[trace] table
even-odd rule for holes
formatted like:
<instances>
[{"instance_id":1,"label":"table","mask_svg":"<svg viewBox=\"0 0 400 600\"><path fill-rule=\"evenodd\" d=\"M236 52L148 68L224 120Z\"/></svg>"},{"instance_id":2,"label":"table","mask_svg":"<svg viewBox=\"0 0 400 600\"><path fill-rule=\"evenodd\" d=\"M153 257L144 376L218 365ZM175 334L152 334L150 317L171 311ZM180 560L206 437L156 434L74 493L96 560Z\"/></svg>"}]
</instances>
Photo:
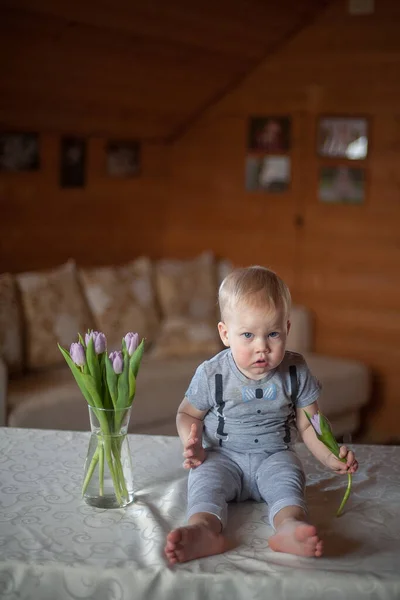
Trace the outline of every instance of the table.
<instances>
[{"instance_id":1,"label":"table","mask_svg":"<svg viewBox=\"0 0 400 600\"><path fill-rule=\"evenodd\" d=\"M90 507L80 499L81 479L89 433L77 432L0 428L0 598L7 600L121 600L134 599L191 600L202 599L223 600L316 599L335 600L343 598L385 600L400 599L400 446L354 446L361 466L345 513L339 520L334 516L346 485L346 479L327 472L300 444L299 451L305 465L311 515L325 541L327 555L320 559L310 559L275 553L269 549L267 540L272 531L267 522L266 505L250 502L231 505L228 532L236 530L240 545L226 554L210 557L171 567L163 559L163 547L166 534L171 528L184 523L187 472L182 469L179 438L138 435L129 435L137 493L136 501L125 509L107 510Z\"/></svg>"}]
</instances>

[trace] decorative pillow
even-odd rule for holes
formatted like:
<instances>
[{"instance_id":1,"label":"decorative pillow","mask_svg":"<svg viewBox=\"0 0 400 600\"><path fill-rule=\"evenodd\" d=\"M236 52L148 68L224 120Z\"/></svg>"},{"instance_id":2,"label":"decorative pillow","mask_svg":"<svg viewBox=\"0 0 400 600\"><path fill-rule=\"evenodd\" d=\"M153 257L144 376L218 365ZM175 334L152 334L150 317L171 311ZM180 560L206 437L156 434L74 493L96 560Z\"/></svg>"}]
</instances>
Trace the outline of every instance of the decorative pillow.
<instances>
[{"instance_id":1,"label":"decorative pillow","mask_svg":"<svg viewBox=\"0 0 400 600\"><path fill-rule=\"evenodd\" d=\"M160 260L156 265L156 284L159 301L164 319L161 325L161 330L152 354L156 357L183 356L190 354L212 354L218 352L221 348L217 328L217 275L215 262L211 253L205 253L192 260Z\"/></svg>"},{"instance_id":2,"label":"decorative pillow","mask_svg":"<svg viewBox=\"0 0 400 600\"><path fill-rule=\"evenodd\" d=\"M146 257L141 257L122 266L116 267L104 267L80 270L83 287L88 303L95 318L97 329L104 332L107 337L108 350L120 349L122 337L129 331L138 332L141 337L146 337L146 346L153 341L157 331L159 320L154 297L152 265L150 259Z\"/></svg>"},{"instance_id":3,"label":"decorative pillow","mask_svg":"<svg viewBox=\"0 0 400 600\"><path fill-rule=\"evenodd\" d=\"M5 274L0 275L0 355L5 362L10 374L16 374L21 372L23 367L21 311L17 296L17 292L14 277L6 272Z\"/></svg>"},{"instance_id":4,"label":"decorative pillow","mask_svg":"<svg viewBox=\"0 0 400 600\"><path fill-rule=\"evenodd\" d=\"M193 355L211 356L223 349L218 335L216 323L196 322L190 319L171 317L162 324L160 335L154 348L151 353L151 357L158 358L179 357Z\"/></svg>"},{"instance_id":5,"label":"decorative pillow","mask_svg":"<svg viewBox=\"0 0 400 600\"><path fill-rule=\"evenodd\" d=\"M27 367L32 368L41 368L63 363L64 360L57 346L57 342L68 349L71 343L77 339L77 332L84 333L89 328L94 328L94 323L79 285L75 264L70 261L65 264L53 270L24 273L16 276L17 283L20 288L26 328L26 339Z\"/></svg>"}]
</instances>

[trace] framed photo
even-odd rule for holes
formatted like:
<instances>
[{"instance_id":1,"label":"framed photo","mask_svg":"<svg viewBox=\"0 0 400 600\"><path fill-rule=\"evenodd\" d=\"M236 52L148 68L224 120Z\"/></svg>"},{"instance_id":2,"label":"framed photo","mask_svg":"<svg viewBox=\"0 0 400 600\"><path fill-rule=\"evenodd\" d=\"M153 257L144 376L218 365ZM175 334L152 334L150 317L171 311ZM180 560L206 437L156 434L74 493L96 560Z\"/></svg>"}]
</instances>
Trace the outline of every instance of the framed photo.
<instances>
[{"instance_id":1,"label":"framed photo","mask_svg":"<svg viewBox=\"0 0 400 600\"><path fill-rule=\"evenodd\" d=\"M289 117L273 116L267 116L263 117L252 117L249 119L248 134L248 150L253 151L260 151L266 153L284 153L289 151L291 142L291 121Z\"/></svg>"},{"instance_id":2,"label":"framed photo","mask_svg":"<svg viewBox=\"0 0 400 600\"><path fill-rule=\"evenodd\" d=\"M60 182L61 188L69 188L84 187L86 176L85 172L86 162L86 140L82 138L72 137L63 137L61 141Z\"/></svg>"},{"instance_id":3,"label":"framed photo","mask_svg":"<svg viewBox=\"0 0 400 600\"><path fill-rule=\"evenodd\" d=\"M319 197L320 201L327 203L362 204L365 200L365 173L364 169L344 166L326 166L320 168L319 179Z\"/></svg>"},{"instance_id":4,"label":"framed photo","mask_svg":"<svg viewBox=\"0 0 400 600\"><path fill-rule=\"evenodd\" d=\"M256 191L261 190L273 193L279 193L287 191L290 183L290 158L286 156L280 156L268 155L259 157L248 155L246 163L246 191Z\"/></svg>"},{"instance_id":5,"label":"framed photo","mask_svg":"<svg viewBox=\"0 0 400 600\"><path fill-rule=\"evenodd\" d=\"M140 174L140 144L136 141L109 141L106 146L107 164L107 174L113 177L132 177Z\"/></svg>"},{"instance_id":6,"label":"framed photo","mask_svg":"<svg viewBox=\"0 0 400 600\"><path fill-rule=\"evenodd\" d=\"M323 157L340 158L344 158L352 160L362 160L367 157L368 149L368 120L364 118L326 117L319 119L318 128L318 154Z\"/></svg>"},{"instance_id":7,"label":"framed photo","mask_svg":"<svg viewBox=\"0 0 400 600\"><path fill-rule=\"evenodd\" d=\"M0 171L16 172L25 171L31 171L38 170L40 166L39 147L39 137L37 133L19 133L0 133Z\"/></svg>"}]
</instances>

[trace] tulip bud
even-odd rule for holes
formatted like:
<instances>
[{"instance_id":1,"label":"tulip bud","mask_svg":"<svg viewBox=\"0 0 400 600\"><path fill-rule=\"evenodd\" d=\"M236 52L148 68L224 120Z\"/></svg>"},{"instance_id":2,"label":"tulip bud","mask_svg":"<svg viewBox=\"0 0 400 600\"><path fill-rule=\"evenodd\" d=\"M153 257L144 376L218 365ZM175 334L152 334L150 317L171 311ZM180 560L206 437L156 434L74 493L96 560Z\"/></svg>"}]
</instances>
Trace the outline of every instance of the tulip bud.
<instances>
[{"instance_id":1,"label":"tulip bud","mask_svg":"<svg viewBox=\"0 0 400 600\"><path fill-rule=\"evenodd\" d=\"M123 355L121 351L115 351L110 353L109 358L112 364L113 369L116 374L120 374L123 372L124 364Z\"/></svg>"},{"instance_id":2,"label":"tulip bud","mask_svg":"<svg viewBox=\"0 0 400 600\"><path fill-rule=\"evenodd\" d=\"M84 348L82 344L78 343L72 343L70 349L70 356L73 361L77 366L82 367L86 362L86 357Z\"/></svg>"},{"instance_id":3,"label":"tulip bud","mask_svg":"<svg viewBox=\"0 0 400 600\"><path fill-rule=\"evenodd\" d=\"M315 431L320 435L322 434L321 430L320 419L320 414L318 411L316 414L311 417L311 423Z\"/></svg>"},{"instance_id":4,"label":"tulip bud","mask_svg":"<svg viewBox=\"0 0 400 600\"><path fill-rule=\"evenodd\" d=\"M93 338L94 348L96 354L100 354L106 351L106 346L107 344L106 337L103 333L95 331L91 331L85 334L85 342L87 346L91 338Z\"/></svg>"},{"instance_id":5,"label":"tulip bud","mask_svg":"<svg viewBox=\"0 0 400 600\"><path fill-rule=\"evenodd\" d=\"M85 334L85 343L87 347L88 345L90 340L94 335L95 334L99 333L92 330Z\"/></svg>"},{"instance_id":6,"label":"tulip bud","mask_svg":"<svg viewBox=\"0 0 400 600\"><path fill-rule=\"evenodd\" d=\"M129 356L133 356L132 355L138 346L139 344L139 337L138 333L128 332L124 337L124 338Z\"/></svg>"},{"instance_id":7,"label":"tulip bud","mask_svg":"<svg viewBox=\"0 0 400 600\"><path fill-rule=\"evenodd\" d=\"M96 354L100 354L106 351L106 344L107 344L106 340L106 336L102 332L98 333L97 337L94 337L94 346Z\"/></svg>"}]
</instances>

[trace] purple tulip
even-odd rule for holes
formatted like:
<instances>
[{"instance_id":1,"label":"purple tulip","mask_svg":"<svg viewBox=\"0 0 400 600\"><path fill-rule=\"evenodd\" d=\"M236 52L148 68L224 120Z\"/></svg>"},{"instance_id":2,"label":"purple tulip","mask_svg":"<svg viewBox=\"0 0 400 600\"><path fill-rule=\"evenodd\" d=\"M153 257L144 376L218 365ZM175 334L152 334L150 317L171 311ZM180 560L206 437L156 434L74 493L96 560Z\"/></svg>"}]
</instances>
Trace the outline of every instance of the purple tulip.
<instances>
[{"instance_id":1,"label":"purple tulip","mask_svg":"<svg viewBox=\"0 0 400 600\"><path fill-rule=\"evenodd\" d=\"M99 332L95 331L91 331L85 334L85 342L87 347L90 339L93 338L95 353L100 354L106 351L107 342L104 333Z\"/></svg>"},{"instance_id":2,"label":"purple tulip","mask_svg":"<svg viewBox=\"0 0 400 600\"><path fill-rule=\"evenodd\" d=\"M96 354L100 354L106 351L107 342L106 340L106 336L102 333L100 332L94 341L94 345Z\"/></svg>"},{"instance_id":3,"label":"purple tulip","mask_svg":"<svg viewBox=\"0 0 400 600\"><path fill-rule=\"evenodd\" d=\"M314 429L318 434L318 435L322 435L321 427L320 422L320 414L318 411L316 414L311 417L311 423Z\"/></svg>"},{"instance_id":4,"label":"purple tulip","mask_svg":"<svg viewBox=\"0 0 400 600\"><path fill-rule=\"evenodd\" d=\"M124 338L129 356L133 356L132 355L137 348L139 344L139 337L138 333L128 332L124 337Z\"/></svg>"},{"instance_id":5,"label":"purple tulip","mask_svg":"<svg viewBox=\"0 0 400 600\"><path fill-rule=\"evenodd\" d=\"M73 361L77 366L81 367L86 364L86 359L85 350L82 344L80 343L72 343L70 349L70 356Z\"/></svg>"},{"instance_id":6,"label":"purple tulip","mask_svg":"<svg viewBox=\"0 0 400 600\"><path fill-rule=\"evenodd\" d=\"M121 351L115 351L110 353L109 358L112 364L113 369L116 374L120 374L123 372L124 364L123 355Z\"/></svg>"},{"instance_id":7,"label":"purple tulip","mask_svg":"<svg viewBox=\"0 0 400 600\"><path fill-rule=\"evenodd\" d=\"M94 335L95 334L99 333L92 330L91 331L85 334L85 342L86 346L88 345L89 341Z\"/></svg>"}]
</instances>

